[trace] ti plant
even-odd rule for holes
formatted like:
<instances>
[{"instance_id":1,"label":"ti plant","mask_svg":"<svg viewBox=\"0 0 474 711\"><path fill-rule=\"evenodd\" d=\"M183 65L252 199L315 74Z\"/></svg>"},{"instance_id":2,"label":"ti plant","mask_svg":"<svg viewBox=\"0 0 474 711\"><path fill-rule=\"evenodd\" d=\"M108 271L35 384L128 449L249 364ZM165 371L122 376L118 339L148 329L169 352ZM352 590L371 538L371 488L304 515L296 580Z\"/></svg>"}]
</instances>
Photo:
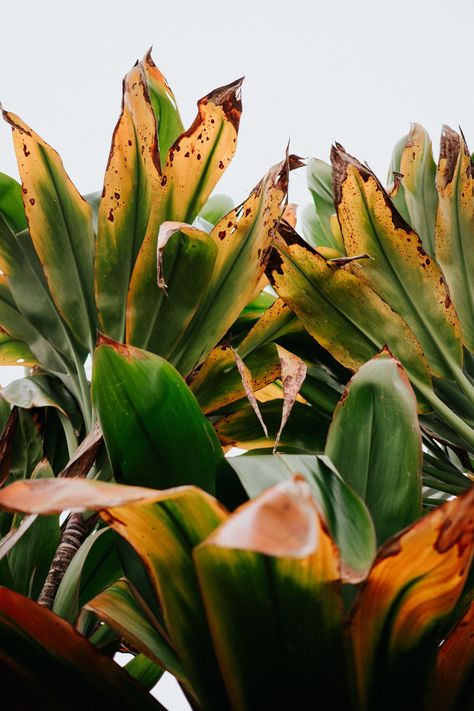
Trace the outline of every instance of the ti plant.
<instances>
[{"instance_id":1,"label":"ti plant","mask_svg":"<svg viewBox=\"0 0 474 711\"><path fill-rule=\"evenodd\" d=\"M12 112L2 112L12 129L22 184L0 175L0 364L24 364L28 373L2 390L0 409L0 668L4 702L17 709L38 701L53 708L82 708L93 698L112 707L161 707L148 692L166 669L177 678L193 709L318 708L368 710L403 706L451 709L472 708L474 618L472 560L474 541L472 478L473 427L472 168L463 137L445 129L437 171L428 137L417 125L395 150L388 192L365 167L336 145L332 167L314 159L307 165L314 205L304 213L302 240L287 196L289 173L303 162L291 154L272 167L240 206L212 192L235 152L241 109L239 80L200 99L196 121L185 131L171 90L148 54L124 78L122 112L115 129L102 192L82 197L70 181L57 153ZM123 671L112 659L120 649L134 655ZM239 456L224 456L235 445L246 451ZM92 383L84 367L91 356Z\"/></svg>"},{"instance_id":2,"label":"ti plant","mask_svg":"<svg viewBox=\"0 0 474 711\"><path fill-rule=\"evenodd\" d=\"M306 476L288 477L229 514L215 498L191 486L163 491L83 480L16 483L0 494L1 505L15 511L55 514L64 509L98 509L104 522L135 550L148 573L148 588L137 589L136 582L120 578L87 602L78 624L85 631L94 615L96 640L112 629L139 653L177 677L193 707L209 710L271 708L316 708L345 709L401 709L472 709L474 606L472 596L460 600L474 551L473 490L438 508L382 545L371 567L361 554L370 546L370 521L360 499L344 485L324 458L305 463ZM80 669L88 692L96 679L89 666L95 650L67 624L31 601L23 608L19 595L5 589L0 592L0 663L6 654L13 680L20 682L17 666L43 691L46 683L61 671L61 679L52 685L56 700L67 697L68 685L77 679ZM106 682L101 695L115 699L124 681L118 674L114 679L104 657L96 654L103 664ZM337 519L323 515L329 491L338 499ZM335 543L342 534L360 555L357 568L348 549ZM356 592L355 600L344 609L341 585L344 593ZM67 656L57 647L60 639L66 644ZM58 639L49 640L56 627ZM353 583L363 582L357 593Z\"/></svg>"}]
</instances>

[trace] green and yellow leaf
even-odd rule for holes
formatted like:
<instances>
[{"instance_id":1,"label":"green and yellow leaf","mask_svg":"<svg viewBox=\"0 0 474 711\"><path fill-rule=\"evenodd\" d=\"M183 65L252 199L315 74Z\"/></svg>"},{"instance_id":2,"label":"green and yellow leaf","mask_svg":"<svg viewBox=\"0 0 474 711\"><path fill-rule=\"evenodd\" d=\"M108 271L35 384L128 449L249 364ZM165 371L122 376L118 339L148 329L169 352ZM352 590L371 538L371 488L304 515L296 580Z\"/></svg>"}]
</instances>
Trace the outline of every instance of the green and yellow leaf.
<instances>
[{"instance_id":1,"label":"green and yellow leaf","mask_svg":"<svg viewBox=\"0 0 474 711\"><path fill-rule=\"evenodd\" d=\"M466 143L463 137L445 125L441 137L440 156L436 180L439 196L439 206L436 221L436 257L442 269L461 324L463 341L467 348L474 352L474 201L473 196L474 184L472 163Z\"/></svg>"},{"instance_id":2,"label":"green and yellow leaf","mask_svg":"<svg viewBox=\"0 0 474 711\"><path fill-rule=\"evenodd\" d=\"M419 341L433 374L442 377L453 378L453 372L460 368L462 361L462 347L458 319L442 274L435 262L425 252L418 236L398 214L385 191L372 172L338 146L333 148L331 155L334 173L335 201L347 255L351 257L367 253L372 259L360 260L355 268L359 277L368 285L404 319Z\"/></svg>"},{"instance_id":3,"label":"green and yellow leaf","mask_svg":"<svg viewBox=\"0 0 474 711\"><path fill-rule=\"evenodd\" d=\"M341 603L338 595L339 567L338 553L315 507L307 483L301 478L296 478L269 489L238 509L195 550L194 556L213 640L232 709L241 710L252 708L310 708L314 703L314 688L335 708L343 708L347 690L343 680L344 674Z\"/></svg>"},{"instance_id":4,"label":"green and yellow leaf","mask_svg":"<svg viewBox=\"0 0 474 711\"><path fill-rule=\"evenodd\" d=\"M42 263L51 294L60 313L82 345L89 350L95 336L96 324L96 313L93 289L93 262L94 238L91 208L74 186L65 171L59 155L17 116L3 110L3 117L12 126L13 139L22 185L23 200L30 233L36 251Z\"/></svg>"},{"instance_id":5,"label":"green and yellow leaf","mask_svg":"<svg viewBox=\"0 0 474 711\"><path fill-rule=\"evenodd\" d=\"M474 503L474 487L469 492L429 513L417 523L390 540L380 550L371 571L356 603L350 625L357 675L357 680L362 707L375 708L383 707L388 697L394 710L404 703L406 687L410 687L410 702L419 707L426 691L427 675L432 672L435 661L436 639L439 625L452 610L462 591L474 551L474 521L472 514Z\"/></svg>"}]
</instances>

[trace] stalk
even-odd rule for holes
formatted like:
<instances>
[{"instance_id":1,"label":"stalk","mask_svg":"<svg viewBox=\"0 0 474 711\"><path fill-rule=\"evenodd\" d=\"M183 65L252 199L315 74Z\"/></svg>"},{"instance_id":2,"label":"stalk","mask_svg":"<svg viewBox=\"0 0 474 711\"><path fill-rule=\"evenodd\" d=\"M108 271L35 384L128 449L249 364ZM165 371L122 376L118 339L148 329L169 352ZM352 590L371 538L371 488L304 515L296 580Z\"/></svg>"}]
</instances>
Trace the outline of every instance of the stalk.
<instances>
[{"instance_id":1,"label":"stalk","mask_svg":"<svg viewBox=\"0 0 474 711\"><path fill-rule=\"evenodd\" d=\"M474 450L474 430L465 423L464 420L455 413L435 394L433 390L420 381L413 379L413 383L415 387L425 399L442 418L468 443L471 449Z\"/></svg>"}]
</instances>

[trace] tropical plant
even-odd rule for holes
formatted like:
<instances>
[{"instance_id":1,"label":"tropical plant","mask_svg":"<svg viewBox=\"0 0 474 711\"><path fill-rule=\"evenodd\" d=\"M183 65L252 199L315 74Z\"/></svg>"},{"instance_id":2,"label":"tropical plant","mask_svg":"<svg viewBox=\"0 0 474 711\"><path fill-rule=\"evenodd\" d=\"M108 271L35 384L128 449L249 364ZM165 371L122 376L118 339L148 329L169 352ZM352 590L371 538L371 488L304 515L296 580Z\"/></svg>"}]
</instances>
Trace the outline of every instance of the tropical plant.
<instances>
[{"instance_id":1,"label":"tropical plant","mask_svg":"<svg viewBox=\"0 0 474 711\"><path fill-rule=\"evenodd\" d=\"M234 154L241 111L239 80L200 99L196 120L185 132L172 92L148 53L124 78L122 111L114 133L102 192L82 198L66 174L59 156L15 114L2 112L12 129L22 184L0 175L0 363L27 366L27 374L2 390L0 418L0 669L8 680L4 695L13 708L37 699L54 707L82 707L92 696L110 705L158 706L147 693L166 669L176 676L194 709L312 706L320 695L328 708L399 708L408 686L415 707L465 708L474 665L467 643L472 629L472 449L472 364L469 302L457 281L468 287L469 188L465 150L456 153L452 134L442 151L435 192L429 139L418 129L394 155L395 184L388 195L369 171L338 147L333 152L334 169L314 160L308 166L315 206L304 217L305 242L297 235L294 210L287 202L289 173L303 162L290 154L270 170L240 206L211 192ZM134 654L124 673L110 659L119 649ZM224 456L234 445L247 451L239 457ZM92 360L92 382L85 373L88 355ZM427 244L425 255L414 229Z\"/></svg>"},{"instance_id":2,"label":"tropical plant","mask_svg":"<svg viewBox=\"0 0 474 711\"><path fill-rule=\"evenodd\" d=\"M474 231L473 165L463 136L444 126L438 166L434 164L430 138L417 123L396 146L390 171L390 186L386 191L371 171L336 143L331 152L331 166L315 158L308 163L308 183L314 203L305 210L303 222L304 242L288 224L281 228L268 274L273 287L303 323L308 332L342 364L356 370L384 345L400 360L417 394L425 447L425 483L433 489L452 493L469 484L465 474L471 475L474 446L474 371L473 367L474 293L473 235Z\"/></svg>"},{"instance_id":3,"label":"tropical plant","mask_svg":"<svg viewBox=\"0 0 474 711\"><path fill-rule=\"evenodd\" d=\"M355 571L340 554L329 529L338 530L338 524L323 517L311 491L325 480L332 487L334 478L325 474L326 462L315 459L313 470L269 488L230 515L214 497L191 486L164 491L81 480L69 481L17 482L0 493L2 506L29 513L57 513L65 508L99 509L103 520L132 546L148 570L151 596L148 600L128 580L119 579L86 604L86 619L79 623L87 627L87 615L93 612L103 624L95 629L114 628L134 649L177 676L194 709L305 708L360 709L398 709L403 706L420 709L472 709L472 704L474 612L473 599L460 599L474 551L473 490L440 507L394 537L380 549L371 568ZM21 680L24 656L34 642L49 654L39 667L26 667L39 687L64 665L69 678L93 651L84 641L73 660L62 660L46 636L55 623L54 617L30 602L25 610L16 594L6 591L0 593L0 654L11 659L12 680ZM344 613L340 587L361 580L365 581L348 613ZM61 621L58 631L74 640L74 630ZM26 641L17 632L32 626ZM353 525L353 535L364 538ZM89 683L89 667L83 673Z\"/></svg>"}]
</instances>

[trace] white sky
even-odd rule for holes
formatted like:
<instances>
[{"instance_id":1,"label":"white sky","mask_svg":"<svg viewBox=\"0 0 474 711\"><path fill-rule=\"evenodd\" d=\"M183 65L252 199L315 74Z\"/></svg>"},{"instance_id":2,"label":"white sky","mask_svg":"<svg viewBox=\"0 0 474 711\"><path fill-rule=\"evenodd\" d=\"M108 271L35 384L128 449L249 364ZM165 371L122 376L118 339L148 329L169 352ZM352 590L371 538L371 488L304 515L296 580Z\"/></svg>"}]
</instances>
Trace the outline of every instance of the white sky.
<instances>
[{"instance_id":1,"label":"white sky","mask_svg":"<svg viewBox=\"0 0 474 711\"><path fill-rule=\"evenodd\" d=\"M122 77L153 43L155 60L174 90L185 124L192 122L198 97L245 74L243 108L238 153L217 189L241 202L271 164L281 160L288 138L295 153L328 159L330 145L336 139L385 179L393 144L406 133L412 120L424 124L437 144L442 122L462 127L472 151L474 146L474 103L472 57L474 6L470 0L399 0L389 3L382 0L241 0L231 3L219 0L84 0L74 3L63 0L25 0L1 3L2 40L0 44L0 99L6 109L16 112L59 152L72 179L83 193L100 189L113 130L120 108ZM17 175L9 128L0 124L0 171ZM308 201L303 170L294 177L290 197L302 205ZM0 368L0 382L11 380L11 372ZM184 708L177 699L169 708L178 711Z\"/></svg>"}]
</instances>

